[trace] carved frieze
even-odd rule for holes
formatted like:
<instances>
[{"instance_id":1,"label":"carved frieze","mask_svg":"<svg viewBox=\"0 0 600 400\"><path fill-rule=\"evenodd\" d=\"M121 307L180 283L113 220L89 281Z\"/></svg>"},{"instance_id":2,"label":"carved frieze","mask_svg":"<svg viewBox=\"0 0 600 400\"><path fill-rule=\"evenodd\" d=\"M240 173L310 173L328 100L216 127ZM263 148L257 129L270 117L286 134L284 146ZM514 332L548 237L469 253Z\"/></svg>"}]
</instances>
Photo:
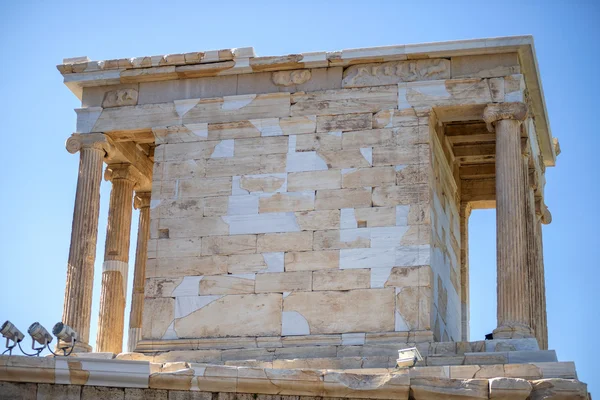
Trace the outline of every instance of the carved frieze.
<instances>
[{"instance_id":1,"label":"carved frieze","mask_svg":"<svg viewBox=\"0 0 600 400\"><path fill-rule=\"evenodd\" d=\"M107 108L136 105L138 100L138 90L131 88L121 89L107 92L102 103L102 108Z\"/></svg>"},{"instance_id":2,"label":"carved frieze","mask_svg":"<svg viewBox=\"0 0 600 400\"><path fill-rule=\"evenodd\" d=\"M282 86L288 86L297 85L305 83L311 79L311 74L310 70L305 69L301 70L283 71L272 72L272 80L275 85Z\"/></svg>"},{"instance_id":3,"label":"carved frieze","mask_svg":"<svg viewBox=\"0 0 600 400\"><path fill-rule=\"evenodd\" d=\"M423 80L450 79L450 61L445 59L423 59L425 60L401 61L396 61L383 63L363 64L350 66L344 72L344 77L342 83L342 87L356 87L377 86L395 84L401 82L409 82Z\"/></svg>"}]
</instances>

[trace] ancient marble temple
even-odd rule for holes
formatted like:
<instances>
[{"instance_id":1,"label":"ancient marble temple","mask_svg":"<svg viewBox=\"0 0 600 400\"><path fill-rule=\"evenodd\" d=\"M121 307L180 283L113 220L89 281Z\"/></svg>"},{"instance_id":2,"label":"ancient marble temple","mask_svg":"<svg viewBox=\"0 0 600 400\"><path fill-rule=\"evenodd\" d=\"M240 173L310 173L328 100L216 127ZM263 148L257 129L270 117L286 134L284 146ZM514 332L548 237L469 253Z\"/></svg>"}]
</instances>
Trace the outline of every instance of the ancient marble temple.
<instances>
[{"instance_id":1,"label":"ancient marble temple","mask_svg":"<svg viewBox=\"0 0 600 400\"><path fill-rule=\"evenodd\" d=\"M532 37L511 37L257 57L253 47L100 61L83 58L66 59L58 68L67 87L81 100L75 132L66 141L67 150L80 159L67 273L63 321L81 335L74 356L50 358L0 357L0 390L42 398L271 399L291 396L396 399L588 399L586 384L579 382L573 362L559 362L548 346L541 225L552 222L544 197L546 167L554 167L560 148L550 130ZM495 208L497 217L497 323L491 340L469 336L469 278L468 220L472 209ZM111 182L107 235L103 262L97 338L90 337L93 280L99 217L101 179ZM415 346L424 358L411 368L395 368L398 350ZM133 212L140 212L136 243L129 244ZM133 270L133 296L126 298L129 271ZM135 246L135 261L128 258L130 247ZM125 303L131 303L131 315L125 315Z\"/></svg>"}]
</instances>

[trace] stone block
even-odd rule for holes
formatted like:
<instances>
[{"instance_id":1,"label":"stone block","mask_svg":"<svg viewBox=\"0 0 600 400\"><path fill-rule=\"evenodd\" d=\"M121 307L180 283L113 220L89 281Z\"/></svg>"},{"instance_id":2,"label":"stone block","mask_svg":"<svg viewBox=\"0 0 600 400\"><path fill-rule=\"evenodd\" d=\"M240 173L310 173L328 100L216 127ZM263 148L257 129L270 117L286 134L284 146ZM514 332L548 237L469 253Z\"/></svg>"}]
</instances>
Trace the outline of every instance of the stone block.
<instances>
[{"instance_id":1,"label":"stone block","mask_svg":"<svg viewBox=\"0 0 600 400\"><path fill-rule=\"evenodd\" d=\"M275 354L274 359L296 359L317 358L336 357L337 347L335 346L301 346L299 347L287 347L279 348L275 349Z\"/></svg>"},{"instance_id":2,"label":"stone block","mask_svg":"<svg viewBox=\"0 0 600 400\"><path fill-rule=\"evenodd\" d=\"M403 61L393 61L382 63L374 63L354 65L347 68L344 72L344 78L342 82L342 87L363 87L387 85L397 83L414 81L446 79L450 77L450 61L445 59L426 59Z\"/></svg>"},{"instance_id":3,"label":"stone block","mask_svg":"<svg viewBox=\"0 0 600 400\"><path fill-rule=\"evenodd\" d=\"M292 104L291 111L292 116L311 115L334 115L356 113L373 113L385 109L392 109L397 107L397 102L398 88L395 84L391 86L371 87L355 89L329 90L306 93L302 92L294 93L291 97Z\"/></svg>"},{"instance_id":4,"label":"stone block","mask_svg":"<svg viewBox=\"0 0 600 400\"><path fill-rule=\"evenodd\" d=\"M520 67L517 53L504 53L500 54L493 54L451 57L452 73L452 78L472 78L477 77L481 78L500 77L520 73Z\"/></svg>"},{"instance_id":5,"label":"stone block","mask_svg":"<svg viewBox=\"0 0 600 400\"><path fill-rule=\"evenodd\" d=\"M228 275L224 275L220 276L204 276L200 282L199 293L201 295L249 294L255 292L255 283L254 276L250 275L248 278Z\"/></svg>"},{"instance_id":6,"label":"stone block","mask_svg":"<svg viewBox=\"0 0 600 400\"><path fill-rule=\"evenodd\" d=\"M399 110L395 109L383 110L374 114L373 121L373 129L388 128L406 126L419 126L419 118L416 114L413 108Z\"/></svg>"},{"instance_id":7,"label":"stone block","mask_svg":"<svg viewBox=\"0 0 600 400\"><path fill-rule=\"evenodd\" d=\"M396 173L396 184L399 185L424 184L428 182L429 177L428 172L428 168L427 164L411 164L407 165L398 165L395 167Z\"/></svg>"},{"instance_id":8,"label":"stone block","mask_svg":"<svg viewBox=\"0 0 600 400\"><path fill-rule=\"evenodd\" d=\"M431 287L433 278L432 271L430 266L418 266L414 267L396 267L392 268L391 272L384 286L405 287L410 287L414 286L425 287ZM434 354L440 354L435 352L434 352Z\"/></svg>"},{"instance_id":9,"label":"stone block","mask_svg":"<svg viewBox=\"0 0 600 400\"><path fill-rule=\"evenodd\" d=\"M168 390L168 400L212 400L212 393L208 392L185 391L175 390Z\"/></svg>"},{"instance_id":10,"label":"stone block","mask_svg":"<svg viewBox=\"0 0 600 400\"><path fill-rule=\"evenodd\" d=\"M231 193L231 177L225 178L200 178L183 180L179 180L178 191L178 196L181 198L186 198L191 197L195 198L205 196L203 197L230 195Z\"/></svg>"},{"instance_id":11,"label":"stone block","mask_svg":"<svg viewBox=\"0 0 600 400\"><path fill-rule=\"evenodd\" d=\"M263 175L251 175L241 176L239 184L241 189L245 190L251 193L269 193L286 191L287 175L285 174L265 174Z\"/></svg>"},{"instance_id":12,"label":"stone block","mask_svg":"<svg viewBox=\"0 0 600 400\"><path fill-rule=\"evenodd\" d=\"M505 364L503 370L504 368L504 376L509 377L516 378L520 378L530 380L540 379L544 377L543 373L541 369L535 365L531 364Z\"/></svg>"},{"instance_id":13,"label":"stone block","mask_svg":"<svg viewBox=\"0 0 600 400\"><path fill-rule=\"evenodd\" d=\"M288 149L288 136L274 136L272 137L265 137L241 139L235 139L234 148L234 156L247 156L269 154L276 154L287 153Z\"/></svg>"},{"instance_id":14,"label":"stone block","mask_svg":"<svg viewBox=\"0 0 600 400\"><path fill-rule=\"evenodd\" d=\"M315 210L333 209L350 208L371 207L371 188L357 188L355 189L345 189L323 190L317 190L316 195Z\"/></svg>"},{"instance_id":15,"label":"stone block","mask_svg":"<svg viewBox=\"0 0 600 400\"><path fill-rule=\"evenodd\" d=\"M589 399L587 391L587 385L574 379L560 379L554 378L552 379L544 379L532 381L532 391L530 396L530 400L555 399L584 400Z\"/></svg>"},{"instance_id":16,"label":"stone block","mask_svg":"<svg viewBox=\"0 0 600 400\"><path fill-rule=\"evenodd\" d=\"M197 217L175 218L166 218L160 219L158 228L159 232L159 239L161 233L166 231L167 229L169 238L190 238L208 236L225 235L229 234L229 225L220 217L209 217L195 216Z\"/></svg>"},{"instance_id":17,"label":"stone block","mask_svg":"<svg viewBox=\"0 0 600 400\"><path fill-rule=\"evenodd\" d=\"M488 379L480 379L458 380L439 378L411 378L410 383L411 394L416 400L423 399L436 399L443 400L456 398L473 399L488 399Z\"/></svg>"},{"instance_id":18,"label":"stone block","mask_svg":"<svg viewBox=\"0 0 600 400\"><path fill-rule=\"evenodd\" d=\"M228 262L226 256L207 256L205 257L175 257L155 259L151 259L147 261L146 272L146 277L179 277L199 275L219 275L228 272Z\"/></svg>"},{"instance_id":19,"label":"stone block","mask_svg":"<svg viewBox=\"0 0 600 400\"><path fill-rule=\"evenodd\" d=\"M372 128L372 113L364 113L362 114L353 114L331 115L321 115L317 116L317 122L316 132L343 131L341 132L363 130Z\"/></svg>"},{"instance_id":20,"label":"stone block","mask_svg":"<svg viewBox=\"0 0 600 400\"><path fill-rule=\"evenodd\" d=\"M420 164L428 162L429 156L429 145L413 145L411 146L376 147L373 148L372 157L372 162L374 166L392 166L401 165Z\"/></svg>"},{"instance_id":21,"label":"stone block","mask_svg":"<svg viewBox=\"0 0 600 400\"><path fill-rule=\"evenodd\" d=\"M485 79L453 79L442 81L426 81L402 83L398 84L398 108L402 109L414 107L451 106L456 105L479 104L485 104L490 103L492 99L487 80Z\"/></svg>"},{"instance_id":22,"label":"stone block","mask_svg":"<svg viewBox=\"0 0 600 400\"><path fill-rule=\"evenodd\" d=\"M260 271L264 271L268 269L268 265L265 258L262 254L248 254L244 255L232 255L227 257L227 272L230 274L252 274Z\"/></svg>"},{"instance_id":23,"label":"stone block","mask_svg":"<svg viewBox=\"0 0 600 400\"><path fill-rule=\"evenodd\" d=\"M281 326L282 294L249 294L247 295L226 295L211 302L182 318L175 320L174 329L178 337L184 338L243 336L273 336L281 334Z\"/></svg>"},{"instance_id":24,"label":"stone block","mask_svg":"<svg viewBox=\"0 0 600 400\"><path fill-rule=\"evenodd\" d=\"M532 390L532 386L527 380L516 378L497 377L489 380L490 395L489 399L510 400L514 399L517 400L527 400Z\"/></svg>"},{"instance_id":25,"label":"stone block","mask_svg":"<svg viewBox=\"0 0 600 400\"><path fill-rule=\"evenodd\" d=\"M371 148L366 146L367 151L363 150L366 148L355 149L333 150L334 151L324 150L318 151L318 155L326 164L328 168L338 168L342 169L349 168L359 168L370 167L372 164L372 158L370 152Z\"/></svg>"},{"instance_id":26,"label":"stone block","mask_svg":"<svg viewBox=\"0 0 600 400\"><path fill-rule=\"evenodd\" d=\"M32 383L24 383L2 382L0 380L0 400L13 400L17 399L28 400L36 400L37 385ZM58 397L45 397L50 399L54 399Z\"/></svg>"},{"instance_id":27,"label":"stone block","mask_svg":"<svg viewBox=\"0 0 600 400\"><path fill-rule=\"evenodd\" d=\"M537 340L534 338L524 338L522 339L500 339L488 340L484 341L485 347L485 352L490 352L501 351L499 346L509 346L516 351L535 351L540 350Z\"/></svg>"},{"instance_id":28,"label":"stone block","mask_svg":"<svg viewBox=\"0 0 600 400\"><path fill-rule=\"evenodd\" d=\"M315 134L301 135L297 135L295 145L293 148L295 152L322 151L340 151L342 147L342 135L340 131L333 131L331 132L324 132Z\"/></svg>"},{"instance_id":29,"label":"stone block","mask_svg":"<svg viewBox=\"0 0 600 400\"><path fill-rule=\"evenodd\" d=\"M283 300L283 312L296 312L306 320L311 334L393 331L394 289L360 289L343 292L330 291L308 292L293 292ZM373 312L374 308L381 312Z\"/></svg>"},{"instance_id":30,"label":"stone block","mask_svg":"<svg viewBox=\"0 0 600 400\"><path fill-rule=\"evenodd\" d=\"M508 364L508 352L487 352L485 353L465 353L465 365L480 365L503 364Z\"/></svg>"},{"instance_id":31,"label":"stone block","mask_svg":"<svg viewBox=\"0 0 600 400\"><path fill-rule=\"evenodd\" d=\"M344 150L349 149L354 149L370 147L378 147L393 146L397 143L393 129L373 129L371 130L367 130L348 132L342 133L342 147Z\"/></svg>"},{"instance_id":32,"label":"stone block","mask_svg":"<svg viewBox=\"0 0 600 400\"><path fill-rule=\"evenodd\" d=\"M149 243L148 256L150 258L160 258L183 257L198 257L202 255L201 249L202 242L200 238L167 238L155 240L155 248L153 253L152 240Z\"/></svg>"},{"instance_id":33,"label":"stone block","mask_svg":"<svg viewBox=\"0 0 600 400\"><path fill-rule=\"evenodd\" d=\"M301 271L297 272L262 273L256 276L256 287L255 289L257 293L272 292L281 292L279 293L295 291L310 291L312 287L312 272L308 271Z\"/></svg>"},{"instance_id":34,"label":"stone block","mask_svg":"<svg viewBox=\"0 0 600 400\"><path fill-rule=\"evenodd\" d=\"M174 161L170 162L166 161L161 163L161 170L162 176L153 175L153 179L167 180L182 179L189 179L202 177L205 173L205 160L201 159L190 159L183 161ZM155 165L155 172L157 169Z\"/></svg>"},{"instance_id":35,"label":"stone block","mask_svg":"<svg viewBox=\"0 0 600 400\"><path fill-rule=\"evenodd\" d=\"M231 215L222 217L225 222L229 225L229 234L234 235L261 233L286 232L296 232L300 230L293 212L269 212L271 213ZM272 203L267 203L266 207L274 207L278 205L277 201ZM293 201L283 205L287 206L294 205ZM244 211L247 207L242 205L240 209ZM241 198L246 196L232 196L235 198Z\"/></svg>"},{"instance_id":36,"label":"stone block","mask_svg":"<svg viewBox=\"0 0 600 400\"><path fill-rule=\"evenodd\" d=\"M266 154L268 155L235 157L227 158L226 157L209 159L206 164L206 177L226 177L246 175L259 174L281 173L286 171L286 166L287 154Z\"/></svg>"},{"instance_id":37,"label":"stone block","mask_svg":"<svg viewBox=\"0 0 600 400\"><path fill-rule=\"evenodd\" d=\"M341 236L343 231L335 230L330 230L326 231L314 231L314 242L313 246L315 250L332 249L340 249L363 248L370 247L371 243L370 234L367 230L352 236L344 234L343 241Z\"/></svg>"},{"instance_id":38,"label":"stone block","mask_svg":"<svg viewBox=\"0 0 600 400\"><path fill-rule=\"evenodd\" d=\"M341 188L342 177L340 170L324 170L322 171L313 171L289 173L288 176L288 191L295 192L310 190L335 189Z\"/></svg>"},{"instance_id":39,"label":"stone block","mask_svg":"<svg viewBox=\"0 0 600 400\"><path fill-rule=\"evenodd\" d=\"M285 254L285 271L313 271L333 269L337 269L339 266L339 251L331 250L326 250L322 251L286 252Z\"/></svg>"},{"instance_id":40,"label":"stone block","mask_svg":"<svg viewBox=\"0 0 600 400\"><path fill-rule=\"evenodd\" d=\"M247 254L256 253L257 243L257 239L256 235L237 235L233 236L215 236L207 237L202 243L202 255L218 255L241 254Z\"/></svg>"},{"instance_id":41,"label":"stone block","mask_svg":"<svg viewBox=\"0 0 600 400\"><path fill-rule=\"evenodd\" d=\"M311 230L334 229L340 228L340 210L321 210L319 211L304 211L295 213L296 220L301 230Z\"/></svg>"},{"instance_id":42,"label":"stone block","mask_svg":"<svg viewBox=\"0 0 600 400\"><path fill-rule=\"evenodd\" d=\"M208 140L225 140L257 137L261 136L261 133L254 124L247 120L245 121L240 121L220 123L214 123L208 124Z\"/></svg>"},{"instance_id":43,"label":"stone block","mask_svg":"<svg viewBox=\"0 0 600 400\"><path fill-rule=\"evenodd\" d=\"M207 197L203 199L204 211L204 216L222 216L228 214L228 202L229 196L220 196L218 197Z\"/></svg>"},{"instance_id":44,"label":"stone block","mask_svg":"<svg viewBox=\"0 0 600 400\"><path fill-rule=\"evenodd\" d=\"M83 386L81 393L81 400L125 400L125 389L121 388L104 387L96 386Z\"/></svg>"},{"instance_id":45,"label":"stone block","mask_svg":"<svg viewBox=\"0 0 600 400\"><path fill-rule=\"evenodd\" d=\"M395 184L396 180L396 175L393 167L373 167L369 168L349 169L342 170L342 188L357 188L381 186Z\"/></svg>"},{"instance_id":46,"label":"stone block","mask_svg":"<svg viewBox=\"0 0 600 400\"><path fill-rule=\"evenodd\" d=\"M156 161L170 161L180 163L185 163L189 160L201 160L210 158L214 151L221 141L198 141L196 142L175 143L169 144L164 144L160 146L163 152L162 159Z\"/></svg>"},{"instance_id":47,"label":"stone block","mask_svg":"<svg viewBox=\"0 0 600 400\"><path fill-rule=\"evenodd\" d=\"M288 117L280 118L280 127L284 135L296 135L314 133L316 130L316 116L301 116L299 117Z\"/></svg>"},{"instance_id":48,"label":"stone block","mask_svg":"<svg viewBox=\"0 0 600 400\"><path fill-rule=\"evenodd\" d=\"M309 251L313 249L313 232L309 231L302 232L282 233L276 233L261 235L258 236L257 245L257 249L259 253L272 252L278 252Z\"/></svg>"},{"instance_id":49,"label":"stone block","mask_svg":"<svg viewBox=\"0 0 600 400\"><path fill-rule=\"evenodd\" d=\"M33 397L39 400L80 400L81 396L82 387L78 385L69 385L47 384L37 384L37 397ZM19 397L15 396L12 398L27 398L25 397ZM0 385L0 392L4 392L1 388L1 382ZM2 394L0 394L0 399L3 399Z\"/></svg>"},{"instance_id":50,"label":"stone block","mask_svg":"<svg viewBox=\"0 0 600 400\"><path fill-rule=\"evenodd\" d=\"M416 366L409 369L410 378L439 378L439 379L450 378L450 368L458 368L453 366Z\"/></svg>"},{"instance_id":51,"label":"stone block","mask_svg":"<svg viewBox=\"0 0 600 400\"><path fill-rule=\"evenodd\" d=\"M535 362L558 362L555 350L539 350L537 351L508 351L508 362L511 364L521 364Z\"/></svg>"},{"instance_id":52,"label":"stone block","mask_svg":"<svg viewBox=\"0 0 600 400\"><path fill-rule=\"evenodd\" d=\"M464 356L454 355L431 355L426 357L426 364L429 366L443 366L462 365L464 361Z\"/></svg>"},{"instance_id":53,"label":"stone block","mask_svg":"<svg viewBox=\"0 0 600 400\"><path fill-rule=\"evenodd\" d=\"M429 190L428 185L401 185L399 186L387 186L377 187L373 189L373 206L386 206L409 205L416 205L422 202L427 202L429 198ZM318 209L319 199L319 194L317 191L317 197L316 206Z\"/></svg>"},{"instance_id":54,"label":"stone block","mask_svg":"<svg viewBox=\"0 0 600 400\"><path fill-rule=\"evenodd\" d=\"M396 211L396 207L370 207L366 208L357 208L355 209L349 208L341 210L341 220L340 225L342 229L366 228L377 227L392 226L397 225Z\"/></svg>"},{"instance_id":55,"label":"stone block","mask_svg":"<svg viewBox=\"0 0 600 400\"><path fill-rule=\"evenodd\" d=\"M187 350L183 351L171 351L158 354L153 357L153 362L158 363L163 365L161 369L162 372L175 371L185 368L192 362L211 363L219 363L221 359L220 356L222 351L218 350Z\"/></svg>"},{"instance_id":56,"label":"stone block","mask_svg":"<svg viewBox=\"0 0 600 400\"><path fill-rule=\"evenodd\" d=\"M143 332L143 339L159 339L163 337L169 326L174 319L175 299L171 298L149 298L144 301L142 333Z\"/></svg>"},{"instance_id":57,"label":"stone block","mask_svg":"<svg viewBox=\"0 0 600 400\"><path fill-rule=\"evenodd\" d=\"M433 290L429 287L406 287L402 288L396 288L396 321L395 330L399 331L408 330L427 330L431 329L431 320L432 300Z\"/></svg>"},{"instance_id":58,"label":"stone block","mask_svg":"<svg viewBox=\"0 0 600 400\"><path fill-rule=\"evenodd\" d=\"M305 191L303 192L297 192L277 193L267 197L261 197L259 200L259 213L291 212L300 211L308 211L314 209L315 201L315 191Z\"/></svg>"},{"instance_id":59,"label":"stone block","mask_svg":"<svg viewBox=\"0 0 600 400\"><path fill-rule=\"evenodd\" d=\"M149 389L125 388L125 400L168 400L168 390Z\"/></svg>"},{"instance_id":60,"label":"stone block","mask_svg":"<svg viewBox=\"0 0 600 400\"><path fill-rule=\"evenodd\" d=\"M312 290L316 291L339 290L367 289L370 288L370 283L371 273L369 269L360 269L344 270L332 269L332 270L313 271L313 281Z\"/></svg>"}]
</instances>

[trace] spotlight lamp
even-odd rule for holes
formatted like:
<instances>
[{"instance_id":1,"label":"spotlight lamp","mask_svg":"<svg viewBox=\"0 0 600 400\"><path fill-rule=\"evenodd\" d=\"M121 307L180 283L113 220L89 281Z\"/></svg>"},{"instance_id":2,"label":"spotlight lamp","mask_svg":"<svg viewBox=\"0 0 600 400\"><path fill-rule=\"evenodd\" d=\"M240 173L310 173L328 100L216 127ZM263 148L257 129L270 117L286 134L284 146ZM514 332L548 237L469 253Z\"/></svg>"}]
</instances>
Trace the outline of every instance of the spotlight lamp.
<instances>
[{"instance_id":1,"label":"spotlight lamp","mask_svg":"<svg viewBox=\"0 0 600 400\"><path fill-rule=\"evenodd\" d=\"M71 354L78 339L78 333L70 327L62 322L57 322L54 326L52 330L53 334L59 339L57 347L64 352L64 355L67 355ZM60 346L62 341L66 346ZM67 349L71 348L68 354L67 353Z\"/></svg>"},{"instance_id":2,"label":"spotlight lamp","mask_svg":"<svg viewBox=\"0 0 600 400\"><path fill-rule=\"evenodd\" d=\"M38 322L34 322L28 329L28 333L32 338L32 349L37 351L37 356L53 339L49 332ZM35 342L39 343L42 347L35 348Z\"/></svg>"},{"instance_id":3,"label":"spotlight lamp","mask_svg":"<svg viewBox=\"0 0 600 400\"><path fill-rule=\"evenodd\" d=\"M17 327L7 320L2 325L0 328L0 333L6 340L6 350L2 354L9 352L9 354L12 354L12 349L24 339L24 335ZM10 343L12 340L12 346Z\"/></svg>"}]
</instances>

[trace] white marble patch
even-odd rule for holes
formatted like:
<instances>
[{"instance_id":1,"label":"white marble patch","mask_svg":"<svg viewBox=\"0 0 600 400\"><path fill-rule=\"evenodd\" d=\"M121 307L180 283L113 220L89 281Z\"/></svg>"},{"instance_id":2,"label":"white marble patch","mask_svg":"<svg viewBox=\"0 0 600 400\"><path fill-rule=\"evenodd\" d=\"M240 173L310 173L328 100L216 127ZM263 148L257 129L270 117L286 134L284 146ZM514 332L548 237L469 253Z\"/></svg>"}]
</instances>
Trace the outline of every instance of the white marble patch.
<instances>
[{"instance_id":1,"label":"white marble patch","mask_svg":"<svg viewBox=\"0 0 600 400\"><path fill-rule=\"evenodd\" d=\"M308 322L301 314L295 311L282 311L282 336L295 335L310 335L310 330Z\"/></svg>"},{"instance_id":2,"label":"white marble patch","mask_svg":"<svg viewBox=\"0 0 600 400\"><path fill-rule=\"evenodd\" d=\"M199 103L200 99L187 99L183 100L175 100L174 102L176 111L180 118L182 117Z\"/></svg>"},{"instance_id":3,"label":"white marble patch","mask_svg":"<svg viewBox=\"0 0 600 400\"><path fill-rule=\"evenodd\" d=\"M76 131L78 133L88 133L93 132L94 125L95 125L101 114L103 109L102 107L90 107L86 108L78 108L74 110L77 114Z\"/></svg>"},{"instance_id":4,"label":"white marble patch","mask_svg":"<svg viewBox=\"0 0 600 400\"><path fill-rule=\"evenodd\" d=\"M127 291L128 269L128 263L123 261L113 260L108 260L103 262L102 269L103 272L108 271L116 271L121 273L122 277L122 284L123 296L127 297Z\"/></svg>"},{"instance_id":5,"label":"white marble patch","mask_svg":"<svg viewBox=\"0 0 600 400\"><path fill-rule=\"evenodd\" d=\"M227 215L243 215L258 214L259 208L259 196L247 194L243 195L229 196L228 201L228 208Z\"/></svg>"},{"instance_id":6,"label":"white marble patch","mask_svg":"<svg viewBox=\"0 0 600 400\"><path fill-rule=\"evenodd\" d=\"M349 173L355 172L358 169L356 168L346 168L341 170L342 175L345 175Z\"/></svg>"},{"instance_id":7,"label":"white marble patch","mask_svg":"<svg viewBox=\"0 0 600 400\"><path fill-rule=\"evenodd\" d=\"M406 83L399 83L398 86L398 110L400 110L407 109L412 107L408 101L407 96L407 87Z\"/></svg>"},{"instance_id":8,"label":"white marble patch","mask_svg":"<svg viewBox=\"0 0 600 400\"><path fill-rule=\"evenodd\" d=\"M154 209L160 205L161 201L162 200L155 199L150 201L150 209Z\"/></svg>"},{"instance_id":9,"label":"white marble patch","mask_svg":"<svg viewBox=\"0 0 600 400\"><path fill-rule=\"evenodd\" d=\"M368 148L360 148L360 151L362 155L369 164L370 165L372 165L372 148L370 147L366 147Z\"/></svg>"},{"instance_id":10,"label":"white marble patch","mask_svg":"<svg viewBox=\"0 0 600 400\"><path fill-rule=\"evenodd\" d=\"M429 245L421 245L419 246L401 246L396 248L395 262L397 266L409 266L430 265L430 255L431 251Z\"/></svg>"},{"instance_id":11,"label":"white marble patch","mask_svg":"<svg viewBox=\"0 0 600 400\"><path fill-rule=\"evenodd\" d=\"M337 137L342 137L342 131L330 131L332 132L327 132L328 135L331 135Z\"/></svg>"},{"instance_id":12,"label":"white marble patch","mask_svg":"<svg viewBox=\"0 0 600 400\"><path fill-rule=\"evenodd\" d=\"M262 253L263 258L267 266L266 270L259 271L259 273L272 272L284 272L284 252L273 252L269 253Z\"/></svg>"},{"instance_id":13,"label":"white marble patch","mask_svg":"<svg viewBox=\"0 0 600 400\"><path fill-rule=\"evenodd\" d=\"M377 248L357 248L353 249L340 249L340 259L339 263L340 269L346 269L369 268L375 267L379 268L386 267L392 267L396 265L396 252L394 248L387 249Z\"/></svg>"},{"instance_id":14,"label":"white marble patch","mask_svg":"<svg viewBox=\"0 0 600 400\"><path fill-rule=\"evenodd\" d=\"M227 96L223 97L222 110L237 110L242 108L248 105L256 98L257 94L246 94L248 95L243 95Z\"/></svg>"},{"instance_id":15,"label":"white marble patch","mask_svg":"<svg viewBox=\"0 0 600 400\"><path fill-rule=\"evenodd\" d=\"M395 210L396 214L396 225L399 226L407 226L408 224L408 216L410 209L410 205L397 205Z\"/></svg>"},{"instance_id":16,"label":"white marble patch","mask_svg":"<svg viewBox=\"0 0 600 400\"><path fill-rule=\"evenodd\" d=\"M185 124L184 126L193 133L193 134L199 138L203 139L207 139L208 135L208 123L198 123L194 124Z\"/></svg>"},{"instance_id":17,"label":"white marble patch","mask_svg":"<svg viewBox=\"0 0 600 400\"><path fill-rule=\"evenodd\" d=\"M340 220L340 229L356 229L357 227L357 223L355 215L355 210L352 208L344 208L346 209L341 209Z\"/></svg>"},{"instance_id":18,"label":"white marble patch","mask_svg":"<svg viewBox=\"0 0 600 400\"><path fill-rule=\"evenodd\" d=\"M175 298L175 313L174 317L177 319L182 318L217 300L224 296L222 295L207 295L205 296L184 296Z\"/></svg>"},{"instance_id":19,"label":"white marble patch","mask_svg":"<svg viewBox=\"0 0 600 400\"><path fill-rule=\"evenodd\" d=\"M408 226L395 226L391 227L381 227L371 228L371 233L370 237L371 241L371 248L389 248L399 246L402 238L409 228Z\"/></svg>"},{"instance_id":20,"label":"white marble patch","mask_svg":"<svg viewBox=\"0 0 600 400\"><path fill-rule=\"evenodd\" d=\"M220 143L216 145L214 150L212 154L211 153L211 158L217 158L234 157L234 139L229 139L220 141Z\"/></svg>"},{"instance_id":21,"label":"white marble patch","mask_svg":"<svg viewBox=\"0 0 600 400\"><path fill-rule=\"evenodd\" d=\"M246 190L241 188L240 184L241 180L241 176L233 176L232 179L232 195L235 196L242 195L246 195L250 192Z\"/></svg>"},{"instance_id":22,"label":"white marble patch","mask_svg":"<svg viewBox=\"0 0 600 400\"><path fill-rule=\"evenodd\" d=\"M371 230L374 228L356 228L354 229L347 229L339 231L340 237L340 242L353 242L362 238L370 240L371 238Z\"/></svg>"},{"instance_id":23,"label":"white marble patch","mask_svg":"<svg viewBox=\"0 0 600 400\"><path fill-rule=\"evenodd\" d=\"M230 235L241 234L255 234L264 233L287 232L295 232L300 231L294 212L287 212L285 213L268 213L252 215L230 215L221 217L229 226Z\"/></svg>"},{"instance_id":24,"label":"white marble patch","mask_svg":"<svg viewBox=\"0 0 600 400\"><path fill-rule=\"evenodd\" d=\"M171 297L188 296L197 296L199 293L199 284L203 277L204 276L185 276L182 281L171 293Z\"/></svg>"},{"instance_id":25,"label":"white marble patch","mask_svg":"<svg viewBox=\"0 0 600 400\"><path fill-rule=\"evenodd\" d=\"M342 345L365 345L366 333L342 333Z\"/></svg>"},{"instance_id":26,"label":"white marble patch","mask_svg":"<svg viewBox=\"0 0 600 400\"><path fill-rule=\"evenodd\" d=\"M399 312L396 309L395 314L395 331L410 331L410 330L407 324Z\"/></svg>"},{"instance_id":27,"label":"white marble patch","mask_svg":"<svg viewBox=\"0 0 600 400\"><path fill-rule=\"evenodd\" d=\"M289 135L288 138L288 153L294 153L296 152L297 136L295 135Z\"/></svg>"},{"instance_id":28,"label":"white marble patch","mask_svg":"<svg viewBox=\"0 0 600 400\"><path fill-rule=\"evenodd\" d=\"M282 293L283 297L284 298L288 297L292 292L284 292Z\"/></svg>"},{"instance_id":29,"label":"white marble patch","mask_svg":"<svg viewBox=\"0 0 600 400\"><path fill-rule=\"evenodd\" d=\"M55 377L54 384L63 384L70 385L71 383L70 374L70 370L67 361L67 357L56 357L55 360Z\"/></svg>"},{"instance_id":30,"label":"white marble patch","mask_svg":"<svg viewBox=\"0 0 600 400\"><path fill-rule=\"evenodd\" d=\"M328 167L325 161L314 151L308 152L292 152L287 153L286 172L299 172L306 171L327 170Z\"/></svg>"},{"instance_id":31,"label":"white marble patch","mask_svg":"<svg viewBox=\"0 0 600 400\"><path fill-rule=\"evenodd\" d=\"M391 273L392 267L384 267L380 268L371 268L370 273L371 284L370 287L373 288L381 288L385 287L385 284L389 278Z\"/></svg>"},{"instance_id":32,"label":"white marble patch","mask_svg":"<svg viewBox=\"0 0 600 400\"><path fill-rule=\"evenodd\" d=\"M174 329L174 321L172 321L171 324L170 324L162 337L162 339L178 339L178 337L176 332Z\"/></svg>"},{"instance_id":33,"label":"white marble patch","mask_svg":"<svg viewBox=\"0 0 600 400\"><path fill-rule=\"evenodd\" d=\"M267 118L263 119L254 119L249 121L260 131L261 136L282 136L283 132L280 126L279 122L279 118Z\"/></svg>"}]
</instances>

